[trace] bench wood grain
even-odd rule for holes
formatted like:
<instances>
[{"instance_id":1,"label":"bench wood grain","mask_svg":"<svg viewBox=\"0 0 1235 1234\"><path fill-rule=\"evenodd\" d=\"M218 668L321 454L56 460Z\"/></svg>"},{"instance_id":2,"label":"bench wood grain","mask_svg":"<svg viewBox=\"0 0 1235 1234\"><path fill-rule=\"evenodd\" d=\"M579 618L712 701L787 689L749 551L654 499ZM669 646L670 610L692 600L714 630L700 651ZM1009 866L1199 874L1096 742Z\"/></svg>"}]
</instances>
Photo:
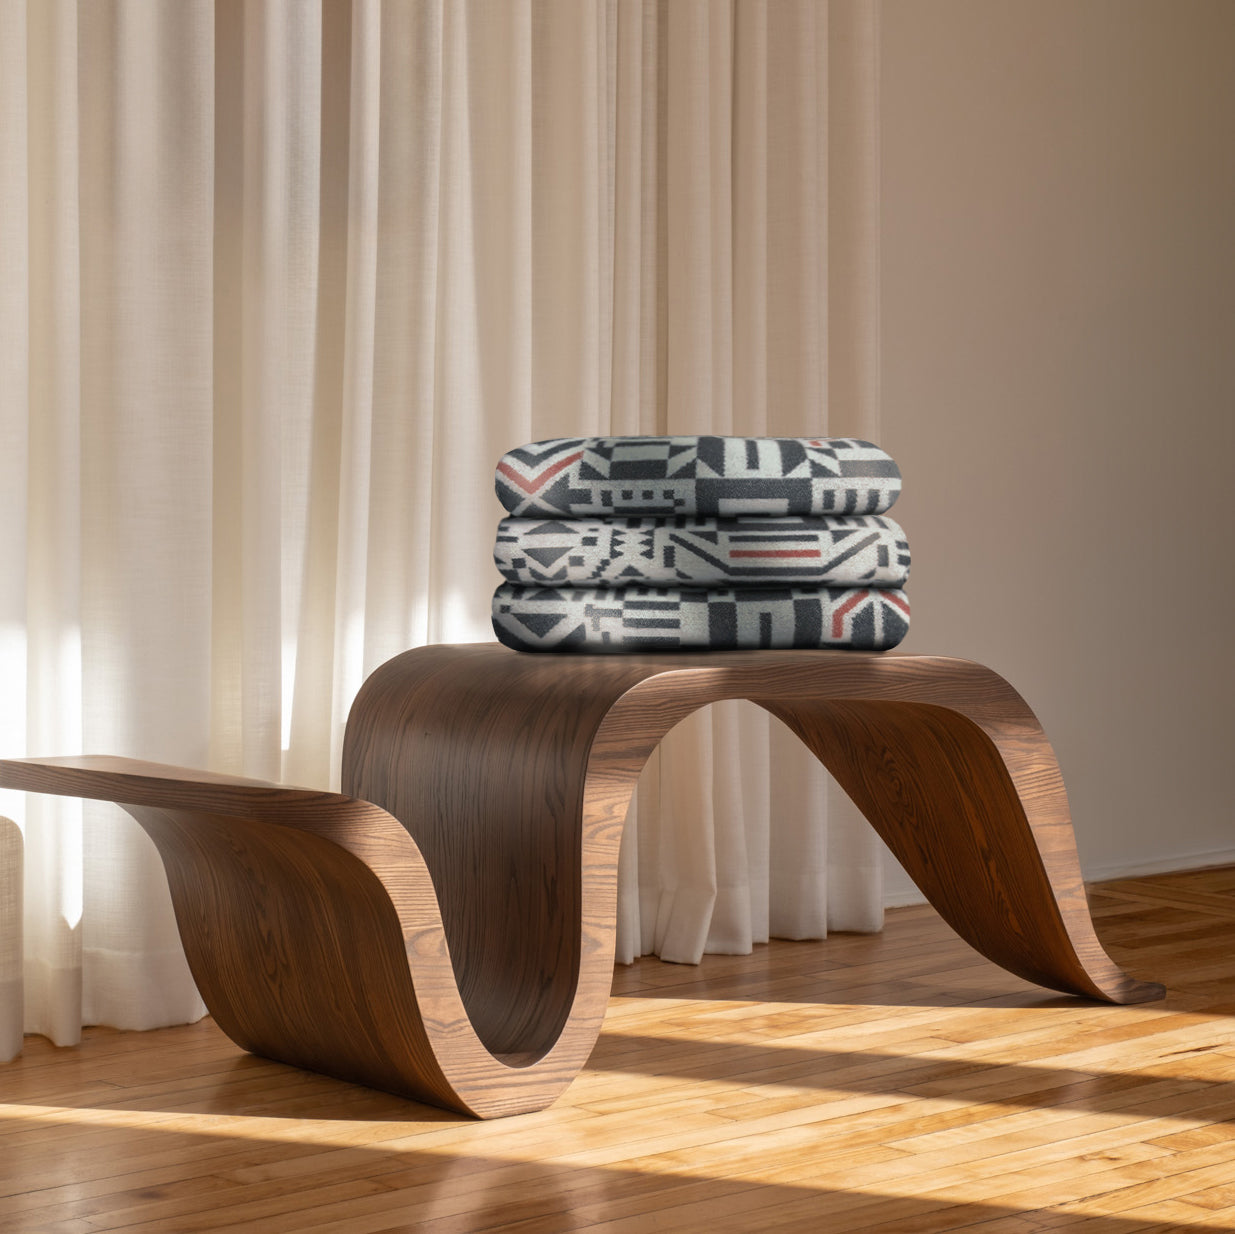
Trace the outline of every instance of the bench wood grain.
<instances>
[{"instance_id":1,"label":"bench wood grain","mask_svg":"<svg viewBox=\"0 0 1235 1234\"><path fill-rule=\"evenodd\" d=\"M661 655L525 655L491 644L422 647L391 659L369 678L354 702L344 744L341 795L108 757L1 761L0 786L119 802L150 833L163 859L189 964L210 1012L233 1041L255 1053L485 1118L544 1108L579 1074L599 1034L612 980L619 844L639 771L666 732L688 714L719 699L750 699L781 719L829 768L944 918L977 950L1011 972L1051 989L1122 1004L1161 998L1163 987L1129 978L1108 957L1092 929L1062 777L1040 724L1015 690L991 670L961 659L871 653L767 651Z\"/></svg>"}]
</instances>

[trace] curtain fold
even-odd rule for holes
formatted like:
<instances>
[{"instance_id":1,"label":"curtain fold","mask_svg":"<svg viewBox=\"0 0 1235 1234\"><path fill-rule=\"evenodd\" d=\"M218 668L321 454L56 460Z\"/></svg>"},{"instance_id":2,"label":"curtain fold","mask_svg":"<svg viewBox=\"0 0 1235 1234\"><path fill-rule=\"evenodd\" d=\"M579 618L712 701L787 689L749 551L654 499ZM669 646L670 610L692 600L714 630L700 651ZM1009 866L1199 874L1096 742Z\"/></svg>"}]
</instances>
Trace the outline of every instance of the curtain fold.
<instances>
[{"instance_id":1,"label":"curtain fold","mask_svg":"<svg viewBox=\"0 0 1235 1234\"><path fill-rule=\"evenodd\" d=\"M553 0L295 3L291 0L0 0L0 445L0 753L109 752L315 786L336 786L346 709L366 674L394 653L423 643L490 640L495 460L525 440L599 433L878 434L876 0ZM759 708L727 702L690 718L671 733L643 776L622 852L618 953L695 961L705 949L741 953L765 938L880 926L877 842L802 746ZM6 795L0 802L25 835L25 1027L68 1044L84 1022L147 1028L203 1014L179 947L159 860L144 834L114 807Z\"/></svg>"}]
</instances>

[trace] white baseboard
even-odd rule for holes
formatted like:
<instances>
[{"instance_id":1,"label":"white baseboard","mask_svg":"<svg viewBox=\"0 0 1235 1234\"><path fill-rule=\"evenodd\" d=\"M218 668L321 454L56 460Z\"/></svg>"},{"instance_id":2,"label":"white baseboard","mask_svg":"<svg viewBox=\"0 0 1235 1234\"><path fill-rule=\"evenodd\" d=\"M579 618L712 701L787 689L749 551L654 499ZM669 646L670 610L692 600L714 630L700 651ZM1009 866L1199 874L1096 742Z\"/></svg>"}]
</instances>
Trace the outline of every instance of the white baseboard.
<instances>
[{"instance_id":1,"label":"white baseboard","mask_svg":"<svg viewBox=\"0 0 1235 1234\"><path fill-rule=\"evenodd\" d=\"M1235 848L1183 855L1164 856L1149 862L1128 864L1118 863L1101 865L1085 871L1085 882L1090 883L1191 870L1197 870L1235 864Z\"/></svg>"},{"instance_id":2,"label":"white baseboard","mask_svg":"<svg viewBox=\"0 0 1235 1234\"><path fill-rule=\"evenodd\" d=\"M926 899L914 885L906 888L885 889L884 908L889 909L918 905L926 903Z\"/></svg>"},{"instance_id":3,"label":"white baseboard","mask_svg":"<svg viewBox=\"0 0 1235 1234\"><path fill-rule=\"evenodd\" d=\"M1182 855L1163 856L1146 862L1132 863L1107 863L1086 869L1084 873L1086 883L1091 883L1231 865L1235 865L1235 848ZM888 909L926 903L925 898L897 863L888 860L884 870L884 906Z\"/></svg>"},{"instance_id":4,"label":"white baseboard","mask_svg":"<svg viewBox=\"0 0 1235 1234\"><path fill-rule=\"evenodd\" d=\"M885 909L902 907L926 903L926 899L891 853L885 848L883 854L884 861L883 874L883 901Z\"/></svg>"}]
</instances>

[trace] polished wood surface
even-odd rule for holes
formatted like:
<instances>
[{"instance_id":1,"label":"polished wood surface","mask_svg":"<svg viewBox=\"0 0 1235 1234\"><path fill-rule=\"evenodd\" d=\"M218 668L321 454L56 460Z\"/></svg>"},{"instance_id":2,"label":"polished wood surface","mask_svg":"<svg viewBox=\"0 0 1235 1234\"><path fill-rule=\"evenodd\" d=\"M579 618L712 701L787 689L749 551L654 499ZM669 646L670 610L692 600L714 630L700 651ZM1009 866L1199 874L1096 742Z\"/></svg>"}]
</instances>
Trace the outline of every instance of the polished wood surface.
<instances>
[{"instance_id":1,"label":"polished wood surface","mask_svg":"<svg viewBox=\"0 0 1235 1234\"><path fill-rule=\"evenodd\" d=\"M765 652L659 656L534 656L483 644L421 648L391 659L369 678L353 705L343 753L343 796L102 758L0 762L0 785L119 801L154 838L166 865L186 953L205 1000L224 1031L247 1050L454 1109L489 1116L539 1109L551 1102L583 1067L601 1028L612 977L618 848L627 808L643 763L670 727L696 709L723 698L749 698L783 719L830 768L954 930L997 964L1042 986L1121 1004L1162 997L1162 987L1129 978L1110 960L1094 933L1077 860L1064 787L1050 746L1024 700L994 672L963 660L847 652Z\"/></svg>"},{"instance_id":2,"label":"polished wood surface","mask_svg":"<svg viewBox=\"0 0 1235 1234\"><path fill-rule=\"evenodd\" d=\"M378 1234L381 1230L468 1234L479 1230L743 1233L768 1230L919 1234L948 1231L1214 1234L1235 1228L1235 868L1143 878L1089 888L1098 934L1122 966L1172 975L1166 1001L1125 1007L1052 995L979 958L926 906L891 910L881 935L838 935L817 943L773 942L746 956L707 955L697 968L645 959L616 969L601 1036L582 1074L548 1110L484 1123L242 1053L211 1021L143 1034L89 1028L80 1047L60 1050L31 1035L20 1060L0 1067L0 1228L7 1234L192 1234Z\"/></svg>"}]
</instances>

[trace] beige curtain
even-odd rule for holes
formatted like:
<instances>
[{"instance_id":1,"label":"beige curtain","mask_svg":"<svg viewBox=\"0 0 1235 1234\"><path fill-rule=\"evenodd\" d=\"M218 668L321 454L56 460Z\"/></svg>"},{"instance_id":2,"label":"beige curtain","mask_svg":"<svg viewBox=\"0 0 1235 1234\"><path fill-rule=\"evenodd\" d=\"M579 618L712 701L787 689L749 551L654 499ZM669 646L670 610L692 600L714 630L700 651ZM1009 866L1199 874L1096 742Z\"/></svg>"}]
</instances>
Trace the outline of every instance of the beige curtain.
<instances>
[{"instance_id":1,"label":"beige curtain","mask_svg":"<svg viewBox=\"0 0 1235 1234\"><path fill-rule=\"evenodd\" d=\"M495 459L521 441L575 433L878 434L875 0L476 0L264 0L0 0L0 753L110 752L324 787L336 777L345 712L366 673L413 644L490 639ZM704 948L742 952L770 934L818 937L831 928L878 929L881 913L876 844L803 753L758 709L731 703L679 726L647 771L623 855L620 959L648 951L694 961ZM25 852L25 1027L68 1043L86 1022L142 1027L192 1019L203 1012L178 945L159 862L145 836L114 808L8 795L0 808L21 822Z\"/></svg>"}]
</instances>

